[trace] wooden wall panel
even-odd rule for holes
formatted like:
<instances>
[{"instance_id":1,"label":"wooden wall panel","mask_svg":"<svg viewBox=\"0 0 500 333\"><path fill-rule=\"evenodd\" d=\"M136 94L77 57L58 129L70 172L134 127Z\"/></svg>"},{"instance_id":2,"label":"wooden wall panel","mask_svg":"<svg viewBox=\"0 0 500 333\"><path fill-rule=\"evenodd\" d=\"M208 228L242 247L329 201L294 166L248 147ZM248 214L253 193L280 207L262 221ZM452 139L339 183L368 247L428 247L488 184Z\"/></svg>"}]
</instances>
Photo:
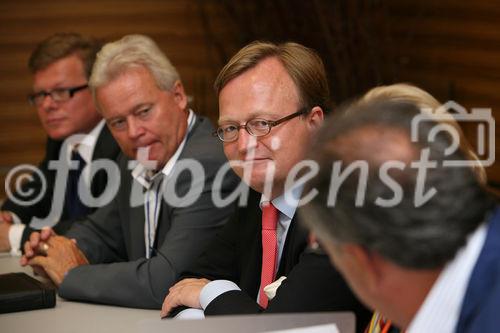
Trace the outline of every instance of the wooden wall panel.
<instances>
[{"instance_id":1,"label":"wooden wall panel","mask_svg":"<svg viewBox=\"0 0 500 333\"><path fill-rule=\"evenodd\" d=\"M393 43L391 47L397 63L395 81L407 81L415 83L427 90L444 102L451 99L468 108L477 107L491 108L495 119L500 121L500 19L500 3L496 1L479 0L475 1L415 1L407 0L397 1L388 1L388 16ZM487 168L488 178L498 186L500 182L500 162ZM476 141L474 128L465 126L464 131L473 145ZM500 157L500 134L496 130L496 156Z\"/></svg>"},{"instance_id":2,"label":"wooden wall panel","mask_svg":"<svg viewBox=\"0 0 500 333\"><path fill-rule=\"evenodd\" d=\"M193 108L199 113L216 120L217 113L215 96L212 91L213 80L223 64L214 54L213 46L207 40L201 14L205 13L215 20L211 20L210 30L225 38L226 33L224 20L218 19L223 14L217 5L190 0L172 0L168 1L152 0L141 1L129 0L109 0L69 1L63 0L41 1L27 0L21 1L5 0L0 2L0 93L0 181L2 185L7 172L16 165L22 163L36 164L42 157L45 140L45 135L38 121L35 110L26 103L26 95L30 92L31 80L26 64L30 53L37 43L51 34L61 31L73 31L110 41L131 33L141 33L151 36L160 46L177 68L183 79L188 94L193 97ZM0 189L0 199L5 196L3 186Z\"/></svg>"},{"instance_id":3,"label":"wooden wall panel","mask_svg":"<svg viewBox=\"0 0 500 333\"><path fill-rule=\"evenodd\" d=\"M2 0L0 4L0 98L0 179L1 185L9 169L20 163L36 163L42 157L45 137L33 109L25 101L30 89L31 79L26 67L30 52L39 41L58 31L74 31L112 41L128 33L144 33L155 39L180 72L187 90L194 99L193 106L196 111L216 120L216 99L212 91L213 80L227 58L240 47L242 32L228 10L228 2L220 0L58 0L46 1L24 0ZM453 99L467 107L491 107L496 119L500 119L500 15L500 5L495 1L479 0L474 2L447 0L436 1L388 0L384 2L386 10L384 22L389 35L378 39L382 43L377 47L384 48L391 57L384 58L385 63L377 62L383 72L390 73L394 82L409 81L421 86L443 101ZM488 171L489 178L500 184L500 164L496 163ZM277 19L281 14L263 11L262 15ZM473 142L473 130L465 128ZM0 199L4 196L3 185L0 189ZM328 3L316 0L316 6ZM500 142L497 138L497 151L500 151ZM247 6L249 2L241 1L241 6ZM327 64L334 60L324 57ZM266 8L280 8L280 6L267 6ZM331 50L343 45L333 45ZM318 13L300 13L314 15ZM362 67L370 64L358 64Z\"/></svg>"}]
</instances>

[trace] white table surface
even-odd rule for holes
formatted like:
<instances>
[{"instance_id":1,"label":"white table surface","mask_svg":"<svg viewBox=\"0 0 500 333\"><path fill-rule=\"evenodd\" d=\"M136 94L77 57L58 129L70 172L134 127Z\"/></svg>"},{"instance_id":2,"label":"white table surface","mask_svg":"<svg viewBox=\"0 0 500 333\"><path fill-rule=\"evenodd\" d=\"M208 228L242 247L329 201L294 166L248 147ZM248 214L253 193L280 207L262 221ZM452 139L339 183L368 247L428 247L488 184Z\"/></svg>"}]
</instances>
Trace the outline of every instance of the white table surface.
<instances>
[{"instance_id":1,"label":"white table surface","mask_svg":"<svg viewBox=\"0 0 500 333\"><path fill-rule=\"evenodd\" d=\"M290 314L262 315L225 316L214 317L203 320L161 320L159 310L147 310L67 301L57 296L56 308L20 312L4 314L0 314L0 333L13 333L24 332L31 333L88 332L92 333L103 332L118 332L122 333L135 332L198 332L208 333L241 332L261 332L332 323L336 323L341 332L354 332L354 315L350 313L326 313ZM21 267L18 262L20 258L13 258L3 252L0 256L0 274L14 272L24 272L32 276L32 269Z\"/></svg>"}]
</instances>

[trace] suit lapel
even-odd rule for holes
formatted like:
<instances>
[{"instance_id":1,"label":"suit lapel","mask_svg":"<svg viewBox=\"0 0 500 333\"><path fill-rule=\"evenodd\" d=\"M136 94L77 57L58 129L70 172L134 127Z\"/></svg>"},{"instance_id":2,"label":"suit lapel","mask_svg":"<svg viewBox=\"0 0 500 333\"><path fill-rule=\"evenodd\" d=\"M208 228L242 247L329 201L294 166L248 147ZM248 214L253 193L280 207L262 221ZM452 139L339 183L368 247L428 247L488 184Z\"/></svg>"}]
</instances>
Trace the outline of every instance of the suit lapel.
<instances>
[{"instance_id":1,"label":"suit lapel","mask_svg":"<svg viewBox=\"0 0 500 333\"><path fill-rule=\"evenodd\" d=\"M142 202L139 206L131 207L129 211L130 215L128 218L128 225L129 231L124 233L129 236L127 242L130 250L129 257L132 261L133 260L146 256L145 247L144 227L145 223L144 203L144 199L142 196ZM130 175L131 182L132 184L137 183ZM130 199L129 198L125 204L130 205ZM130 190L126 192L130 194ZM138 237L139 234L142 237Z\"/></svg>"},{"instance_id":2,"label":"suit lapel","mask_svg":"<svg viewBox=\"0 0 500 333\"><path fill-rule=\"evenodd\" d=\"M163 198L162 201L161 207L158 218L158 222L157 226L156 235L154 242L154 248L157 249L159 248L158 244L163 244L163 243L170 228L170 215L169 208L165 200Z\"/></svg>"},{"instance_id":3,"label":"suit lapel","mask_svg":"<svg viewBox=\"0 0 500 333\"><path fill-rule=\"evenodd\" d=\"M261 194L250 189L247 207L239 208L238 212L239 222L241 230L235 238L240 240L239 257L239 272L240 280L235 282L252 297L256 299L259 288L261 275L262 257L261 222L262 217L262 213L259 206Z\"/></svg>"},{"instance_id":4,"label":"suit lapel","mask_svg":"<svg viewBox=\"0 0 500 333\"><path fill-rule=\"evenodd\" d=\"M92 161L95 161L101 159L106 159L115 160L120 151L119 147L110 132L106 125L104 125L97 139L93 152ZM100 195L104 190L107 183L108 178L106 172L103 170L99 170L93 177L91 185L91 189L92 195L96 197Z\"/></svg>"},{"instance_id":5,"label":"suit lapel","mask_svg":"<svg viewBox=\"0 0 500 333\"><path fill-rule=\"evenodd\" d=\"M496 279L499 278L494 271L496 268L500 258L500 209L497 207L489 221L488 231L484 245L471 275L469 284L464 298L460 316L457 326L457 332L467 331L467 326L474 317L474 314L479 311L482 303L488 296L489 288L496 283Z\"/></svg>"},{"instance_id":6,"label":"suit lapel","mask_svg":"<svg viewBox=\"0 0 500 333\"><path fill-rule=\"evenodd\" d=\"M306 246L307 235L307 231L301 226L298 219L297 215L296 213L290 224L285 243L280 264L278 270L277 274L277 278L281 276L286 276L290 271L297 263L300 255L304 250Z\"/></svg>"}]
</instances>

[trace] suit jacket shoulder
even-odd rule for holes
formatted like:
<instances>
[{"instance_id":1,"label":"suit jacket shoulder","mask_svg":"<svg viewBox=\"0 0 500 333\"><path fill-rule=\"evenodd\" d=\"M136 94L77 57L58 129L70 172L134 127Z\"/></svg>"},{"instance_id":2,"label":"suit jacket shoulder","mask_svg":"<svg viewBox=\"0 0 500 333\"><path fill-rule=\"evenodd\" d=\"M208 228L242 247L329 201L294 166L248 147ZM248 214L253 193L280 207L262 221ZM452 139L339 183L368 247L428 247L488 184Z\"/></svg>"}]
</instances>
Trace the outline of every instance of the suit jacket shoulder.
<instances>
[{"instance_id":1,"label":"suit jacket shoulder","mask_svg":"<svg viewBox=\"0 0 500 333\"><path fill-rule=\"evenodd\" d=\"M43 180L39 178L38 174L34 173L32 179L22 185L21 192L16 192L12 193L16 201L9 198L4 202L1 208L3 210L10 211L14 213L18 216L22 223L28 224L34 216L42 218L48 215L52 202L52 196L55 180L55 171L49 169L48 165L51 160L58 160L60 149L62 145L62 141L58 141L47 138L45 148L45 154L43 160L39 163L37 167L46 182L46 190L42 194L43 184ZM41 194L40 199L32 204L22 204L22 202L28 202L34 199ZM20 194L32 192L27 196Z\"/></svg>"},{"instance_id":2,"label":"suit jacket shoulder","mask_svg":"<svg viewBox=\"0 0 500 333\"><path fill-rule=\"evenodd\" d=\"M16 209L16 213L20 211L23 216L22 221L27 224L22 234L21 244L26 241L31 233L38 230L28 225L34 216L41 218L47 217L52 208L53 196L57 174L55 170L48 169L48 163L52 160L59 160L64 141L55 141L49 138L47 142L47 152L46 157L39 167L46 176L47 182L47 193L40 202L27 209L21 208ZM92 159L93 162L105 159L115 162L120 152L120 148L111 134L107 126L104 126L100 132L94 147ZM101 169L94 172L91 180L90 191L93 197L99 197L105 190L109 184L107 173ZM68 212L63 209L62 213L59 220L53 227L57 234L64 234L76 220L69 219L67 214ZM89 207L90 212L95 211L97 207ZM90 166L92 169L94 165L92 162ZM38 189L39 185L35 183Z\"/></svg>"},{"instance_id":3,"label":"suit jacket shoulder","mask_svg":"<svg viewBox=\"0 0 500 333\"><path fill-rule=\"evenodd\" d=\"M70 271L60 286L59 295L64 298L134 307L159 309L169 288L178 278L180 272L193 262L234 211L234 206L217 207L211 197L216 171L226 162L220 142L207 135L212 127L205 118L199 117L189 135L179 159L168 178L163 180L170 184L175 184L172 188L178 196L189 196L189 187L201 184L199 195L188 205L171 204L172 193L167 190L163 193L166 198L161 204L160 214L151 259L146 259L145 252L144 227L144 201L142 187L134 180L128 167L129 160L123 156L119 160L121 179L119 192L111 203L99 209L82 223L74 224L67 236L77 239L78 245L89 259L92 265L80 266ZM205 179L194 179L189 172L175 172L176 168L183 159L194 159L205 169ZM232 173L228 173L223 179L217 191L230 192L236 186L238 178ZM131 196L134 191L141 196L135 206L131 206ZM86 288L80 287L87 281L92 281L92 287Z\"/></svg>"},{"instance_id":4,"label":"suit jacket shoulder","mask_svg":"<svg viewBox=\"0 0 500 333\"><path fill-rule=\"evenodd\" d=\"M286 276L286 279L278 289L276 296L264 311L256 302L259 287L262 257L260 194L250 189L248 205L239 209L191 269L184 273L182 277L203 277L211 280L224 279L234 281L242 290L225 293L214 299L205 310L205 315L217 315L255 313L336 311L354 311L361 328L369 321L371 314L365 307L360 304L336 269L332 267L326 254L321 251L313 251L307 247L307 231L294 216L289 229L277 276Z\"/></svg>"},{"instance_id":5,"label":"suit jacket shoulder","mask_svg":"<svg viewBox=\"0 0 500 333\"><path fill-rule=\"evenodd\" d=\"M47 138L44 159L39 163L38 168L45 179L46 188L39 201L29 205L22 205L10 200L6 200L1 209L14 212L20 219L22 223L29 224L33 217L43 218L48 215L52 206L52 199L57 175L55 170L49 168L50 161L55 161L59 160L63 141ZM120 151L119 147L106 126L101 130L94 149L93 160L104 158L114 160L116 159ZM106 173L101 170L95 174L92 181L91 192L96 197L100 195L104 190L107 183ZM38 178L36 174L33 174L33 180L29 181L23 185L22 192L31 191L34 193L28 198L23 199L28 200L34 198L43 190L42 180ZM23 198L19 193L14 193L15 198ZM65 220L65 214L64 212L60 219ZM29 230L29 234L33 230Z\"/></svg>"},{"instance_id":6,"label":"suit jacket shoulder","mask_svg":"<svg viewBox=\"0 0 500 333\"><path fill-rule=\"evenodd\" d=\"M487 235L482 249L472 273L470 279L462 304L461 312L457 326L456 332L498 332L500 327L500 239L500 208L497 207L490 217Z\"/></svg>"}]
</instances>

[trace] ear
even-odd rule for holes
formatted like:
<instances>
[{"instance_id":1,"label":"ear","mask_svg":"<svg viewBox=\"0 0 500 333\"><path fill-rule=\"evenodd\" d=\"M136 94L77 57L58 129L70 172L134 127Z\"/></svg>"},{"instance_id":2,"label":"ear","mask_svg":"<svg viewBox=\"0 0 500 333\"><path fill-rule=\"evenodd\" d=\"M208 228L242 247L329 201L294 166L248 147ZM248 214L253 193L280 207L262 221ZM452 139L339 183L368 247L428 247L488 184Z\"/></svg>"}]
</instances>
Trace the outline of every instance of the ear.
<instances>
[{"instance_id":1,"label":"ear","mask_svg":"<svg viewBox=\"0 0 500 333\"><path fill-rule=\"evenodd\" d=\"M173 92L175 102L176 102L181 110L185 110L187 106L187 97L185 93L184 88L182 84L178 79L174 84L172 89L171 90L172 94Z\"/></svg>"},{"instance_id":2,"label":"ear","mask_svg":"<svg viewBox=\"0 0 500 333\"><path fill-rule=\"evenodd\" d=\"M321 107L315 105L307 115L308 123L311 129L316 130L322 125L324 118L324 113Z\"/></svg>"}]
</instances>

